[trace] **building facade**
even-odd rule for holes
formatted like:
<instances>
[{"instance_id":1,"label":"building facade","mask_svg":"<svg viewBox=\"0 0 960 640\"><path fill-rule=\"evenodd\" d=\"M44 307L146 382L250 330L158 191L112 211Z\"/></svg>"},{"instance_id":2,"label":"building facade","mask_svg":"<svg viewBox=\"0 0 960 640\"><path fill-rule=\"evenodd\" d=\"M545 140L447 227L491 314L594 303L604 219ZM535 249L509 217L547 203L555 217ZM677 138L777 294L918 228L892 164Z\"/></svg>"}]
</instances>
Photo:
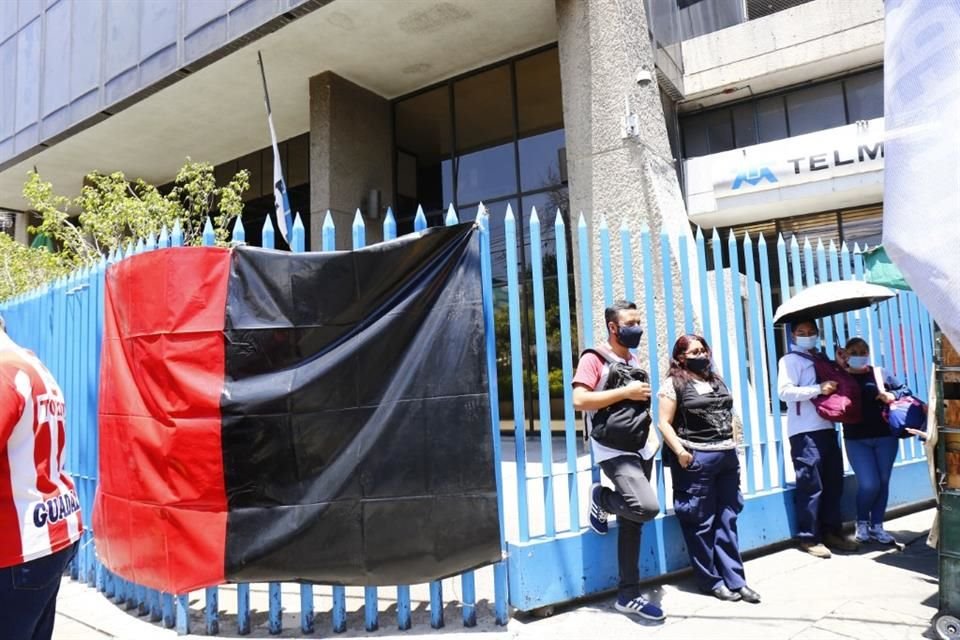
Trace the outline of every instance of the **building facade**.
<instances>
[{"instance_id":1,"label":"building facade","mask_svg":"<svg viewBox=\"0 0 960 640\"><path fill-rule=\"evenodd\" d=\"M631 110L629 83L653 70L667 134L690 222L704 227L818 235L861 244L879 242L883 157L883 5L881 0L645 0L645 10L629 14L614 0L435 1L269 0L17 0L0 3L0 140L0 202L6 231L24 238L28 221L20 191L25 173L35 166L64 193L78 192L85 172L118 170L163 185L188 156L213 162L223 177L243 167L253 175L245 226L254 234L272 208L272 166L255 54L263 51L292 206L304 217L312 245L326 209L346 223L357 207L373 221L390 205L406 227L419 206L435 217L450 204L470 211L482 200L494 211L566 208L571 189L586 193L596 185L571 183L564 117L597 117L588 97L572 95L578 85L613 94L614 126ZM605 49L620 49L638 30L651 34L655 69L644 69L639 55L624 68L589 63ZM616 17L645 20L643 25L618 25L621 38L597 38L605 4L620 10ZM581 59L561 64L565 49Z\"/></svg>"},{"instance_id":2,"label":"building facade","mask_svg":"<svg viewBox=\"0 0 960 640\"><path fill-rule=\"evenodd\" d=\"M375 241L387 207L394 209L400 232L410 231L418 206L436 223L450 204L470 219L481 201L489 209L495 240L508 206L527 217L531 209L564 215L570 229L581 211L592 227L603 215L612 229L624 224L689 234L692 226L751 234L811 236L870 245L879 243L883 179L883 0L345 0L6 0L0 8L0 226L26 243L30 215L20 193L27 172L36 167L62 194L77 194L88 171L118 171L162 186L188 158L211 162L222 179L243 168L252 174L243 221L250 241L257 244L264 219L273 214L272 162L257 56L262 52L292 209L304 218L308 248L319 248L322 219L329 210L338 228L338 249L350 246L350 224L358 208L367 223L367 241ZM529 270L529 238L520 224L517 250L522 272ZM493 245L496 281L505 279L506 247ZM545 225L544 252L553 250L552 225ZM601 287L593 286L596 300L577 302L602 307Z\"/></svg>"}]
</instances>

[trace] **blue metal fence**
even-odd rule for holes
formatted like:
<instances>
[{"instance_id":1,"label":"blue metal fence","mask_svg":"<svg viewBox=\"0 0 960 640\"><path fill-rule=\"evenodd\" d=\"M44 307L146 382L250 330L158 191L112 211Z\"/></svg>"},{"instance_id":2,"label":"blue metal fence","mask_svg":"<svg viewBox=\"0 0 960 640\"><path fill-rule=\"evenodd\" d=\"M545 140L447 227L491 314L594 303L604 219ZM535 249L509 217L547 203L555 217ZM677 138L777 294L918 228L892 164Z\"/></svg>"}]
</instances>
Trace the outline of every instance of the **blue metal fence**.
<instances>
[{"instance_id":1,"label":"blue metal fence","mask_svg":"<svg viewBox=\"0 0 960 640\"><path fill-rule=\"evenodd\" d=\"M577 224L578 256L582 300L592 300L591 288L601 281L603 305L619 297L634 298L632 265L640 264L647 279L641 288L647 314L646 356L652 380L659 381L677 335L696 329L713 345L720 371L731 387L743 429L742 473L747 505L740 522L741 549L755 548L791 537L793 513L782 493L791 491L792 465L785 463L786 427L777 398L777 356L785 348L783 330L772 325L773 309L800 290L819 282L864 277L860 250L804 238L776 239L776 263L772 262L765 236L729 236L725 241L714 231L708 243L698 228L692 238L671 238L665 231L656 238L645 225L639 231L640 257L632 254L632 232L620 229L620 264L628 265L621 279L612 272L613 248L606 222L601 217L594 237L582 215ZM579 527L582 520L571 519L568 530L547 523L542 536L528 536L522 524L519 537L507 541L510 604L526 611L613 588L617 578L615 536L600 537ZM927 397L927 373L932 362L931 320L912 292L903 292L876 308L823 319L823 348L832 356L834 346L857 334L870 340L874 362L907 381L919 396ZM655 469L662 514L646 530L640 564L645 575L656 576L688 565L675 520L666 508L672 484L658 454ZM929 497L923 453L914 441L904 441L895 474L891 506ZM602 318L592 317L599 304L581 308L584 346L601 337ZM524 502L523 489L543 480L538 475L525 473L517 462L520 521L537 506ZM561 281L567 266L561 259L563 230L558 227L556 256ZM524 451L521 413L517 409L517 457ZM571 496L569 513L584 513L585 503ZM598 476L596 470L579 474L581 488ZM664 288L655 291L654 263L658 265ZM662 300L664 317L654 318L655 298ZM571 399L564 394L564 415L573 415ZM529 219L533 239L538 216L532 212ZM664 323L663 340L657 340L657 325ZM601 274L591 274L591 265L599 264ZM514 362L521 350L513 343ZM538 364L538 380L544 376L542 365ZM564 329L563 343L569 339L569 328ZM565 422L568 438L573 426ZM851 503L853 490L845 493ZM544 460L552 455L541 451Z\"/></svg>"},{"instance_id":2,"label":"blue metal fence","mask_svg":"<svg viewBox=\"0 0 960 640\"><path fill-rule=\"evenodd\" d=\"M650 311L659 297L666 309L664 343L668 351L679 333L701 330L718 355L718 366L734 392L744 434L743 471L748 505L741 524L742 547L751 548L789 536L791 515L764 498L788 491L791 466L785 463L785 425L777 395L777 333L771 322L774 307L814 282L864 277L859 248L777 237L775 265L765 237L727 237L726 246L715 231L708 241L699 229L688 239L621 227L617 244L602 217L594 235L581 215L574 230L559 210L553 218L552 235L535 209L520 221L508 206L502 223L506 252L505 304L509 319L508 354L496 352L493 266L489 217L478 214L489 380L504 560L494 565L491 595L495 622L506 624L509 605L527 610L612 588L616 583L615 535L601 539L585 528L586 487L600 475L583 451L570 391L576 356L570 310L576 305L568 278L578 269L581 300L592 301L596 281L605 305L620 297L640 298ZM178 226L107 257L100 263L0 305L13 338L36 352L62 384L68 405L66 457L89 525L71 574L139 614L186 634L191 628L189 595L160 593L126 581L106 570L97 560L89 524L97 482L97 393L103 321L104 275L109 265L139 252L183 245L183 233ZM905 379L924 398L932 355L932 321L913 293L903 292L877 307L824 319L824 339L867 336L876 363ZM682 567L686 563L676 525L668 511L670 486L658 454L655 471L662 515L645 529L642 569L650 577ZM299 628L305 634L315 633L318 592L328 605L332 632L347 630L346 588L299 585ZM906 478L892 492L893 503L925 497L923 450L911 441L902 446L898 466ZM648 312L645 348L652 380L660 381L669 355L655 338L659 319ZM477 624L477 585L474 571L459 576L461 623L468 628ZM221 589L214 585L204 591L203 617L206 634L216 635L220 629ZM364 627L371 632L381 626L381 595L388 585L364 588ZM267 585L267 628L272 635L282 632L283 585ZM251 633L251 584L236 585L236 623L239 634ZM513 419L501 423L497 368L506 359L511 381ZM589 303L579 306L582 347L593 343L604 323ZM395 623L400 630L412 627L411 585L397 585ZM445 626L443 582L429 584L429 623L434 629ZM559 348L562 416L552 402L547 352ZM532 272L521 282L517 224L526 224ZM534 411L525 404L524 352L535 353ZM556 267L558 318L548 317L545 266ZM322 250L334 250L335 227L328 213L322 227ZM525 343L521 298L532 304L533 334ZM365 225L358 212L352 226L353 248L365 246ZM304 228L298 216L292 230L292 251L304 251ZM389 210L382 225L385 242L397 237L397 224ZM275 230L268 218L263 229L263 247L274 247ZM512 461L501 456L502 433L512 433ZM536 415L539 433L528 442L528 410ZM576 264L569 264L569 240L574 231L577 239ZM239 220L233 231L233 242L245 242L245 230ZM654 291L654 264L664 277L662 291ZM213 228L206 223L203 244L214 244ZM428 225L421 210L413 223L418 232ZM443 222L454 225L459 218L451 206ZM619 279L614 277L614 259L627 266ZM635 280L631 265L640 264L646 280ZM559 345L550 344L548 326L558 330ZM679 290L674 289L674 266L679 272ZM593 264L599 264L602 273L594 279Z\"/></svg>"}]
</instances>

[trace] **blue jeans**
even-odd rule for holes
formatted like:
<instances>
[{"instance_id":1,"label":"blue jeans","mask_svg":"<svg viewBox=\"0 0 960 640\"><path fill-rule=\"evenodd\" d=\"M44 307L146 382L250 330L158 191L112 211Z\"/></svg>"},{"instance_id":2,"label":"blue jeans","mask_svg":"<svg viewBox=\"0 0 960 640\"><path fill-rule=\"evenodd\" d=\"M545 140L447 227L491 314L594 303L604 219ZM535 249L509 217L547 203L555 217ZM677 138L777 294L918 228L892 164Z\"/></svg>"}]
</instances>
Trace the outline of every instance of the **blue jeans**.
<instances>
[{"instance_id":1,"label":"blue jeans","mask_svg":"<svg viewBox=\"0 0 960 640\"><path fill-rule=\"evenodd\" d=\"M819 543L825 533L839 534L842 527L842 518L840 506L843 487L843 465L837 432L832 428L797 434L789 438L791 455L796 473L795 505L796 511L797 539L806 543Z\"/></svg>"},{"instance_id":2,"label":"blue jeans","mask_svg":"<svg viewBox=\"0 0 960 640\"><path fill-rule=\"evenodd\" d=\"M684 470L674 456L669 455L673 481L674 510L681 527L691 564L700 588L706 592L725 585L732 590L738 590L746 585L743 563L738 546L737 518L744 505L740 487L740 467L736 450L718 451L693 451L694 461Z\"/></svg>"},{"instance_id":3,"label":"blue jeans","mask_svg":"<svg viewBox=\"0 0 960 640\"><path fill-rule=\"evenodd\" d=\"M56 600L64 570L74 555L78 545L74 544L59 552L18 565L0 569L0 633L3 637L18 640L49 640L52 636L55 618Z\"/></svg>"},{"instance_id":4,"label":"blue jeans","mask_svg":"<svg viewBox=\"0 0 960 640\"><path fill-rule=\"evenodd\" d=\"M894 436L845 440L847 456L854 471L857 481L857 494L856 498L857 520L880 526L883 522L888 500L890 477L899 447L899 442Z\"/></svg>"}]
</instances>

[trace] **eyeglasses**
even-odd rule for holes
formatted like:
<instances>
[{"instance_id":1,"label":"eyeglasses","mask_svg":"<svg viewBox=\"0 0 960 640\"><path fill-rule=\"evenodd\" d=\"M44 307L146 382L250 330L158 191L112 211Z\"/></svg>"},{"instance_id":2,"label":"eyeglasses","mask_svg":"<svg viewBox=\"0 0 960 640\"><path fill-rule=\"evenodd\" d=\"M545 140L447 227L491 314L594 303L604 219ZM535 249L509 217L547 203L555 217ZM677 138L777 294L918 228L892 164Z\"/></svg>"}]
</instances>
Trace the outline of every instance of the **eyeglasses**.
<instances>
[{"instance_id":1,"label":"eyeglasses","mask_svg":"<svg viewBox=\"0 0 960 640\"><path fill-rule=\"evenodd\" d=\"M695 350L685 352L685 355L689 357L695 357L704 355L708 355L708 351L704 348L700 348Z\"/></svg>"}]
</instances>

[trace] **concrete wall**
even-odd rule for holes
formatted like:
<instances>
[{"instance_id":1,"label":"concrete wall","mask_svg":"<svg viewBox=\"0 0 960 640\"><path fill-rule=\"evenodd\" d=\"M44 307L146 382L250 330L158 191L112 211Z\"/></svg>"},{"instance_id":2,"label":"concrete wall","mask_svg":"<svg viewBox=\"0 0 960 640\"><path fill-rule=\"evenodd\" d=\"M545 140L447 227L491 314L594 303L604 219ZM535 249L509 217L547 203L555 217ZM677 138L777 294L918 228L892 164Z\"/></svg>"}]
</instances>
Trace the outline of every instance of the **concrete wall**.
<instances>
[{"instance_id":1,"label":"concrete wall","mask_svg":"<svg viewBox=\"0 0 960 640\"><path fill-rule=\"evenodd\" d=\"M392 159L392 109L389 101L331 72L326 72L310 79L310 121L311 249L320 250L322 240L322 226L326 210L330 211L337 230L337 249L351 248L351 227L358 204L365 218L367 244L378 241L382 238L383 215L394 193ZM369 217L368 195L372 189L380 190L381 205L375 217Z\"/></svg>"},{"instance_id":2,"label":"concrete wall","mask_svg":"<svg viewBox=\"0 0 960 640\"><path fill-rule=\"evenodd\" d=\"M747 22L682 42L684 73L685 109L699 108L878 63L883 60L884 24L884 0L817 0L763 18Z\"/></svg>"},{"instance_id":3,"label":"concrete wall","mask_svg":"<svg viewBox=\"0 0 960 640\"><path fill-rule=\"evenodd\" d=\"M277 28L284 23L283 14L307 3L309 7L326 3L319 0L151 0L147 2L129 0L1 0L0 5L0 95L5 100L0 112L0 170L39 146L104 119L143 91L155 90L207 64L228 43L238 41L255 30Z\"/></svg>"}]
</instances>

